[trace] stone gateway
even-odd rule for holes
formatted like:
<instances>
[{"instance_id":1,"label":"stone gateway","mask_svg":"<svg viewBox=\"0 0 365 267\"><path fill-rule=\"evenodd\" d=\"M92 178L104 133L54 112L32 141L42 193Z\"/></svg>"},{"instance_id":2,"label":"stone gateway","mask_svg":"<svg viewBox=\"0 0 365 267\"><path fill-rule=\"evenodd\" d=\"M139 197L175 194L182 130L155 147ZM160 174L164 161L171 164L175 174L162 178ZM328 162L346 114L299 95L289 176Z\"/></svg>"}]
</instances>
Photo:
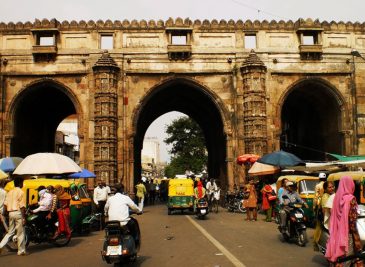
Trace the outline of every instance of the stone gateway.
<instances>
[{"instance_id":1,"label":"stone gateway","mask_svg":"<svg viewBox=\"0 0 365 267\"><path fill-rule=\"evenodd\" d=\"M78 21L36 20L32 22L0 23L0 156L24 156L38 152L54 151L56 128L69 115L77 116L80 145L80 165L96 173L98 178L112 184L122 182L132 192L141 171L141 152L145 132L151 123L160 116L171 111L181 111L197 121L205 135L208 154L208 176L219 179L223 187L241 183L244 178L244 169L235 162L238 155L247 153L262 154L281 149L294 153L303 160L325 160L330 152L345 155L365 153L365 23L322 22L310 19L293 21L202 21L177 18L164 21Z\"/></svg>"}]
</instances>

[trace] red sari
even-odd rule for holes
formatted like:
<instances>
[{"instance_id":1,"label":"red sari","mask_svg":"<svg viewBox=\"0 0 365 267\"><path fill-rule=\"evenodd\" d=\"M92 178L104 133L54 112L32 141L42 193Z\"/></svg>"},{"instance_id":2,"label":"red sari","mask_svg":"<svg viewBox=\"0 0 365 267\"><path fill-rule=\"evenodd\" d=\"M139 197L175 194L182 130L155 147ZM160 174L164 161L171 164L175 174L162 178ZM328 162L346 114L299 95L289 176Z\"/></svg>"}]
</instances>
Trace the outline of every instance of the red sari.
<instances>
[{"instance_id":1,"label":"red sari","mask_svg":"<svg viewBox=\"0 0 365 267\"><path fill-rule=\"evenodd\" d=\"M63 233L68 237L72 236L71 235L71 230L69 225L70 223L70 211L69 207L70 199L59 199L59 208L57 209L58 221L58 228L57 233L58 235Z\"/></svg>"}]
</instances>

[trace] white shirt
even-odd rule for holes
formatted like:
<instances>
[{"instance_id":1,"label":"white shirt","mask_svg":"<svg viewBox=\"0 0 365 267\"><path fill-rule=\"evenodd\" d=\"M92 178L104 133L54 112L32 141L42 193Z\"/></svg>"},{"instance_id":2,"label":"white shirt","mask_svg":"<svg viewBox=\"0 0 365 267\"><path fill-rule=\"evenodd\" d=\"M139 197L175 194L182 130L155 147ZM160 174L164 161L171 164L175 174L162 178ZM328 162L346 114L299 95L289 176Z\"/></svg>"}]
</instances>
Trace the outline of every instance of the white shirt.
<instances>
[{"instance_id":1,"label":"white shirt","mask_svg":"<svg viewBox=\"0 0 365 267\"><path fill-rule=\"evenodd\" d=\"M129 208L130 208L138 212L142 212L141 211L138 207L132 200L129 196L124 195L118 192L113 196L109 197L106 203L104 211L108 214L108 220L110 221L114 220L122 222L121 223L121 225L126 225L129 219Z\"/></svg>"},{"instance_id":2,"label":"white shirt","mask_svg":"<svg viewBox=\"0 0 365 267\"><path fill-rule=\"evenodd\" d=\"M4 203L6 196L6 191L2 188L0 188L0 214L3 214Z\"/></svg>"},{"instance_id":3,"label":"white shirt","mask_svg":"<svg viewBox=\"0 0 365 267\"><path fill-rule=\"evenodd\" d=\"M324 216L324 227L327 229L329 229L329 223L330 215L330 211L326 209ZM333 193L328 199L325 205L325 208L332 209L333 205L333 201L335 196L335 193Z\"/></svg>"},{"instance_id":4,"label":"white shirt","mask_svg":"<svg viewBox=\"0 0 365 267\"><path fill-rule=\"evenodd\" d=\"M208 192L208 194L213 193L214 190L217 190L217 186L215 182L211 183L210 180L208 183L207 181L206 188Z\"/></svg>"},{"instance_id":5,"label":"white shirt","mask_svg":"<svg viewBox=\"0 0 365 267\"><path fill-rule=\"evenodd\" d=\"M95 204L98 205L98 202L101 201L107 201L108 195L108 189L109 188L105 187L100 188L98 185L94 190L93 199Z\"/></svg>"}]
</instances>

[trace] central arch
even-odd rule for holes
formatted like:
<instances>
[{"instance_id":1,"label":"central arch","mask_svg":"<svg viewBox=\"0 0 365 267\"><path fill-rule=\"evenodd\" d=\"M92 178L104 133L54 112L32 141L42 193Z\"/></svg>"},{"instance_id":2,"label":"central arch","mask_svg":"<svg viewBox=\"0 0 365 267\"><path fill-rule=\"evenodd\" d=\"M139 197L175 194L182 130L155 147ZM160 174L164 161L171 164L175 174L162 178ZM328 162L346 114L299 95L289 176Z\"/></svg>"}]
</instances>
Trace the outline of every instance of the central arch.
<instances>
[{"instance_id":1,"label":"central arch","mask_svg":"<svg viewBox=\"0 0 365 267\"><path fill-rule=\"evenodd\" d=\"M135 133L134 138L134 183L140 177L141 171L141 152L145 133L152 122L160 116L171 111L176 111L184 113L196 121L200 126L204 134L208 155L208 173L209 177L216 178L224 185L228 184L227 177L226 148L225 121L224 116L225 112L222 104L217 96L207 88L190 79L184 78L173 78L162 83L151 89L143 99L137 108L133 122L133 128Z\"/></svg>"}]
</instances>

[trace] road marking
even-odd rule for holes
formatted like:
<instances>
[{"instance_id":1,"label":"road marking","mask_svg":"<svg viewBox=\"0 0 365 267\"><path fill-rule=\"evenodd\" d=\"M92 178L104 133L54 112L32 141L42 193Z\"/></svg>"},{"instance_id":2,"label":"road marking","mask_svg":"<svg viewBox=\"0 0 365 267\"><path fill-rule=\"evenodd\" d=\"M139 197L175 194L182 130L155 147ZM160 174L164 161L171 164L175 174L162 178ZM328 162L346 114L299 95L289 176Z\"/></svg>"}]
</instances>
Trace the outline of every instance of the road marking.
<instances>
[{"instance_id":1,"label":"road marking","mask_svg":"<svg viewBox=\"0 0 365 267\"><path fill-rule=\"evenodd\" d=\"M232 262L234 266L239 267L247 267L241 262L231 253L218 241L211 235L202 227L189 216L187 215L184 216L188 218L188 219L204 236L215 246Z\"/></svg>"}]
</instances>

